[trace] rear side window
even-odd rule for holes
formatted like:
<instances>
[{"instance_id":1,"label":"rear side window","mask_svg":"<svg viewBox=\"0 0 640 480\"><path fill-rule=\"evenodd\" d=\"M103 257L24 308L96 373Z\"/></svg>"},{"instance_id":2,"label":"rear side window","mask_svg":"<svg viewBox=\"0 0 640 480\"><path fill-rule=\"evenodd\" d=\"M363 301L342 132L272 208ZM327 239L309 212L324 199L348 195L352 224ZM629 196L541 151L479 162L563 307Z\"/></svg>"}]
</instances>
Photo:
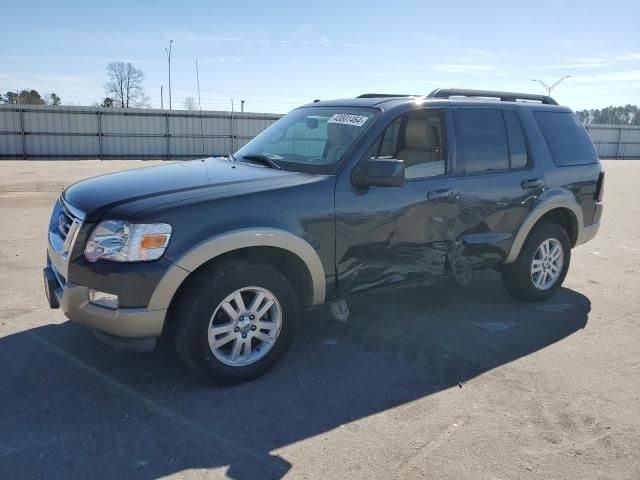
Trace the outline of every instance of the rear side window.
<instances>
[{"instance_id":1,"label":"rear side window","mask_svg":"<svg viewBox=\"0 0 640 480\"><path fill-rule=\"evenodd\" d=\"M467 173L476 173L497 170L509 169L509 152L505 124L501 110L486 108L470 108L468 109L458 109L456 113L458 127L461 137Z\"/></svg>"},{"instance_id":2,"label":"rear side window","mask_svg":"<svg viewBox=\"0 0 640 480\"><path fill-rule=\"evenodd\" d=\"M558 165L563 166L597 163L598 159L597 153L586 130L574 114L567 112L535 112L536 120L544 137L554 162Z\"/></svg>"},{"instance_id":3,"label":"rear side window","mask_svg":"<svg viewBox=\"0 0 640 480\"><path fill-rule=\"evenodd\" d=\"M520 120L515 112L510 110L503 110L504 118L508 136L510 156L510 168L514 169L526 167L528 163L528 157L526 143Z\"/></svg>"}]
</instances>

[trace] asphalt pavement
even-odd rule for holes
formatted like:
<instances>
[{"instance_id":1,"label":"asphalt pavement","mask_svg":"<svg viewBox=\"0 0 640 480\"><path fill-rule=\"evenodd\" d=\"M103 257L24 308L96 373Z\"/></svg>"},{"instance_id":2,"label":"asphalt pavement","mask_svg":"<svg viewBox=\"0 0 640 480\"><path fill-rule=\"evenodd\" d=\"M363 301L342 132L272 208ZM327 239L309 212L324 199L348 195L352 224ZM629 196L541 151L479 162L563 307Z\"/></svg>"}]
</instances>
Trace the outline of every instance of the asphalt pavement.
<instances>
[{"instance_id":1,"label":"asphalt pavement","mask_svg":"<svg viewBox=\"0 0 640 480\"><path fill-rule=\"evenodd\" d=\"M351 318L346 324L331 323L322 309L307 313L292 349L272 372L253 382L231 387L204 386L187 372L169 347L145 354L118 351L97 342L88 328L68 322L59 310L49 310L44 296L41 271L45 258L47 224L54 201L65 185L92 175L161 162L112 161L0 161L0 449L0 478L103 478L107 479L196 478L313 478L568 479L640 479L640 217L640 161L604 161L607 172L603 225L597 239L573 250L571 268L563 289L551 300L542 304L519 303L504 292L497 272L480 273L465 287L452 283L407 290L362 295L350 300Z\"/></svg>"}]
</instances>

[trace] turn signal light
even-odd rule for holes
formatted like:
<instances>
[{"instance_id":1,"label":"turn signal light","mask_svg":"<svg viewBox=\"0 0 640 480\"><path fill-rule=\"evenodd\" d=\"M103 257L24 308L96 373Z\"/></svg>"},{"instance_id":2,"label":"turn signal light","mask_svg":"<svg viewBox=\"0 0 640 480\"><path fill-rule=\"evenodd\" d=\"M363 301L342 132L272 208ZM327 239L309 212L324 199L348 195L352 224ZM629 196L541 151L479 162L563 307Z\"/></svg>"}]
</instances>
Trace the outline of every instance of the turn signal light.
<instances>
[{"instance_id":1,"label":"turn signal light","mask_svg":"<svg viewBox=\"0 0 640 480\"><path fill-rule=\"evenodd\" d=\"M162 234L152 234L148 235L145 235L142 239L140 246L144 249L159 248L164 248L168 240L168 235Z\"/></svg>"}]
</instances>

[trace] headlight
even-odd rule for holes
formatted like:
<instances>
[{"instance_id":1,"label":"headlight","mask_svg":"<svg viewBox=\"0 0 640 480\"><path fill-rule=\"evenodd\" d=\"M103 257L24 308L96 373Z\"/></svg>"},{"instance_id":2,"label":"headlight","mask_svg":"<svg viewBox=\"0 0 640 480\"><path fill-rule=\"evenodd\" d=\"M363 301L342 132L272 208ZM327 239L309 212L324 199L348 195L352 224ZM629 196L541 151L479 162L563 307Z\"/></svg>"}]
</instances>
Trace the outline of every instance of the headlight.
<instances>
[{"instance_id":1,"label":"headlight","mask_svg":"<svg viewBox=\"0 0 640 480\"><path fill-rule=\"evenodd\" d=\"M113 220L106 220L99 223L92 232L86 245L84 255L89 262L94 262L100 259L123 262L149 261L158 259L163 255L172 233L172 227L167 224L135 224L123 221Z\"/></svg>"}]
</instances>

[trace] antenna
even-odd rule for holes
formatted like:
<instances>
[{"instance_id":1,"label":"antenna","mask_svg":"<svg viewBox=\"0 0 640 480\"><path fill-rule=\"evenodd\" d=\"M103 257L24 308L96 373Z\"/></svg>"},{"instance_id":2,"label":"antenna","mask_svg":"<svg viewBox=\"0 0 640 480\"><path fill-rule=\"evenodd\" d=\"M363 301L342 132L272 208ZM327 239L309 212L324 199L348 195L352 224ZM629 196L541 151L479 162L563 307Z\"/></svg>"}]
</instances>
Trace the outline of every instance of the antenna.
<instances>
[{"instance_id":1,"label":"antenna","mask_svg":"<svg viewBox=\"0 0 640 480\"><path fill-rule=\"evenodd\" d=\"M231 101L230 123L230 132L231 136L230 140L231 150L235 152L235 148L234 127L234 102L233 98L229 100Z\"/></svg>"},{"instance_id":2,"label":"antenna","mask_svg":"<svg viewBox=\"0 0 640 480\"><path fill-rule=\"evenodd\" d=\"M198 58L195 59L196 75L197 83L198 101L200 120L200 124L202 144L202 151L203 157L205 154L205 146L203 126L202 111L201 105L200 86L199 79Z\"/></svg>"}]
</instances>

